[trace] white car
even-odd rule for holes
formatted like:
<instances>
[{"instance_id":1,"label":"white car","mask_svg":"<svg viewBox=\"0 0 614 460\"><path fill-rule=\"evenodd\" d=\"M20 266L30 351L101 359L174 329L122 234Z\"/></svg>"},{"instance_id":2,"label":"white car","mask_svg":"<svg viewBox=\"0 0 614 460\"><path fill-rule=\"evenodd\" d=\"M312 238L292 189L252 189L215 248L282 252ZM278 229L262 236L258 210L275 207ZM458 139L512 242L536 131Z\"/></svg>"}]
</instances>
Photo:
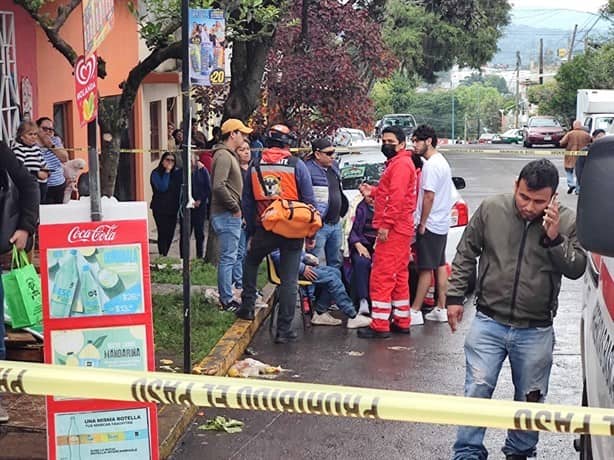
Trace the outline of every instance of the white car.
<instances>
[{"instance_id":1,"label":"white car","mask_svg":"<svg viewBox=\"0 0 614 460\"><path fill-rule=\"evenodd\" d=\"M583 379L582 405L586 406L613 409L614 405L614 201L611 197L614 192L614 183L611 178L614 177L614 136L608 136L593 142L582 175L582 187L578 202L577 223L577 232L579 240L583 247L589 251L587 267L584 277L584 286L580 332ZM614 436L592 436L584 432L575 444L582 460L608 460L613 458L614 448Z\"/></svg>"},{"instance_id":2,"label":"white car","mask_svg":"<svg viewBox=\"0 0 614 460\"><path fill-rule=\"evenodd\" d=\"M336 133L333 142L337 146L355 148L377 148L379 144L377 140L368 137L363 130L351 128L339 128Z\"/></svg>"},{"instance_id":3,"label":"white car","mask_svg":"<svg viewBox=\"0 0 614 460\"><path fill-rule=\"evenodd\" d=\"M344 191L351 205L355 207L361 199L358 188L361 183L366 182L374 184L378 182L384 170L386 158L381 152L370 152L359 154L353 154L341 157L339 165L341 172L342 182ZM453 190L454 200L454 205L451 211L451 227L448 234L446 249L446 262L451 264L456 252L456 247L469 221L469 212L467 204L462 198L457 189L465 188L465 181L461 178L453 178L455 185Z\"/></svg>"}]
</instances>

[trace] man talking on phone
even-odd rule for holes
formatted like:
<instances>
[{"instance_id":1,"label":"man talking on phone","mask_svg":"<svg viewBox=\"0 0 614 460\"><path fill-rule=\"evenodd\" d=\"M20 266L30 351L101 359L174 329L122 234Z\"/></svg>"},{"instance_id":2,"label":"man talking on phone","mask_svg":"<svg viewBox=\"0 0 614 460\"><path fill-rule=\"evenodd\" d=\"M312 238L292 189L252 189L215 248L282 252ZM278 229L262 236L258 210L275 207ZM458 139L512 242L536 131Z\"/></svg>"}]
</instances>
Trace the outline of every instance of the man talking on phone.
<instances>
[{"instance_id":1,"label":"man talking on phone","mask_svg":"<svg viewBox=\"0 0 614 460\"><path fill-rule=\"evenodd\" d=\"M467 333L464 346L466 362L465 397L491 398L504 360L509 358L516 401L545 402L553 357L554 338L553 321L557 308L562 275L572 279L580 278L585 271L586 255L576 238L575 213L558 203L556 190L559 182L559 171L549 160L534 160L524 166L514 186L514 193L498 195L484 200L471 219L457 248L447 293L448 320L453 333L463 318L463 298L479 257L479 265L476 298L476 315ZM486 460L488 453L483 444L485 428L460 426L454 448L454 460ZM538 432L509 430L502 450L508 460L523 460L536 455Z\"/></svg>"}]
</instances>

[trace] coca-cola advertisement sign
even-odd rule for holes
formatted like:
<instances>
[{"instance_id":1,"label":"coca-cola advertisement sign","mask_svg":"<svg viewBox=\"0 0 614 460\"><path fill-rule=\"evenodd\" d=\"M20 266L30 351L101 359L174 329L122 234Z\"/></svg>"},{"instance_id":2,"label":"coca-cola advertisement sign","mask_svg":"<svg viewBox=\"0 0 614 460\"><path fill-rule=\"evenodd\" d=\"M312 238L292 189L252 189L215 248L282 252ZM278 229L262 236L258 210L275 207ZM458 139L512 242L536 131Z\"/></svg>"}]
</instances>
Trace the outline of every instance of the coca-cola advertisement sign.
<instances>
[{"instance_id":1,"label":"coca-cola advertisement sign","mask_svg":"<svg viewBox=\"0 0 614 460\"><path fill-rule=\"evenodd\" d=\"M114 225L102 224L95 228L87 228L83 229L78 226L73 227L68 234L68 242L73 243L81 243L85 242L89 243L102 242L111 242L115 240L117 233L118 226Z\"/></svg>"}]
</instances>

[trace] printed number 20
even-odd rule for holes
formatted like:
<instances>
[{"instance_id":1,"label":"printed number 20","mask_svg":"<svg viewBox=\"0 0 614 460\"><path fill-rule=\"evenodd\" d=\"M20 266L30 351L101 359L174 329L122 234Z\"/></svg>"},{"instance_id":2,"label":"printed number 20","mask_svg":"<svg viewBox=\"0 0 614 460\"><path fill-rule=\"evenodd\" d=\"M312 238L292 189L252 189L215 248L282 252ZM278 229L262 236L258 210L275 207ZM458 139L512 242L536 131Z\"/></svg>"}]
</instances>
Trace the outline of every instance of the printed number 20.
<instances>
[{"instance_id":1,"label":"printed number 20","mask_svg":"<svg viewBox=\"0 0 614 460\"><path fill-rule=\"evenodd\" d=\"M210 73L210 83L213 85L220 85L224 83L225 75L225 73L223 69L217 69Z\"/></svg>"}]
</instances>

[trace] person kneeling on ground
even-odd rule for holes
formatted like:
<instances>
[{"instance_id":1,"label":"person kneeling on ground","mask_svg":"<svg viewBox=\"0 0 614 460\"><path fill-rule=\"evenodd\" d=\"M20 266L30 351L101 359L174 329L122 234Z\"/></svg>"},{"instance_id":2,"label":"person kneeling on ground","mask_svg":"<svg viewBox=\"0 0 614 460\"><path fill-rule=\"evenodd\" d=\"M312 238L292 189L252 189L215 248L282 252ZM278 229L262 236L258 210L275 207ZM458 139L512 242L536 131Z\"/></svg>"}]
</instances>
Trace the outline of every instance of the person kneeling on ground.
<instances>
[{"instance_id":1,"label":"person kneeling on ground","mask_svg":"<svg viewBox=\"0 0 614 460\"><path fill-rule=\"evenodd\" d=\"M339 269L329 266L320 266L317 256L303 252L299 269L299 278L310 281L321 292L316 301L315 310L311 322L314 325L328 325L333 326L340 325L342 321L333 317L327 310L331 302L334 302L343 313L348 317L347 328L352 329L367 327L371 324L371 318L358 314L352 301L346 291L341 276ZM280 259L280 253L278 249L270 253L277 271L278 270Z\"/></svg>"}]
</instances>

